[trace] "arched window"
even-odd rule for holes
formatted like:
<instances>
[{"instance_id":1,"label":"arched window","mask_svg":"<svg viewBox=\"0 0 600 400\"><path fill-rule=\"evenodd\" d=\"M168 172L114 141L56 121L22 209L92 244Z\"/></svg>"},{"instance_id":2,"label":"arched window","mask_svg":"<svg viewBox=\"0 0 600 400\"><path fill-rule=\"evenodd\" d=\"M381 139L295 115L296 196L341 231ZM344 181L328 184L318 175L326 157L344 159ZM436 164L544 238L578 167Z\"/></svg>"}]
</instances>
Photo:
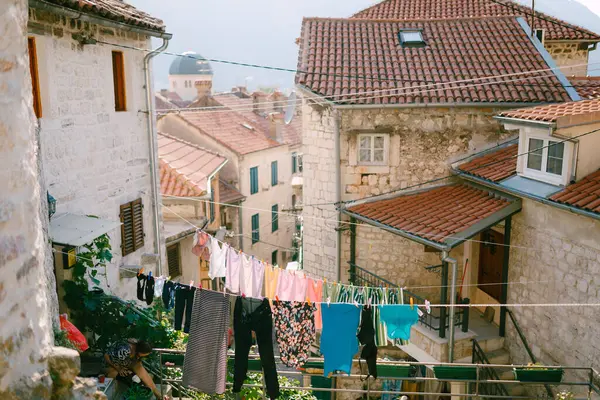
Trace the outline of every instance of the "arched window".
<instances>
[{"instance_id":1,"label":"arched window","mask_svg":"<svg viewBox=\"0 0 600 400\"><path fill-rule=\"evenodd\" d=\"M292 208L295 208L297 200L296 197L295 193L293 196L292 194Z\"/></svg>"}]
</instances>

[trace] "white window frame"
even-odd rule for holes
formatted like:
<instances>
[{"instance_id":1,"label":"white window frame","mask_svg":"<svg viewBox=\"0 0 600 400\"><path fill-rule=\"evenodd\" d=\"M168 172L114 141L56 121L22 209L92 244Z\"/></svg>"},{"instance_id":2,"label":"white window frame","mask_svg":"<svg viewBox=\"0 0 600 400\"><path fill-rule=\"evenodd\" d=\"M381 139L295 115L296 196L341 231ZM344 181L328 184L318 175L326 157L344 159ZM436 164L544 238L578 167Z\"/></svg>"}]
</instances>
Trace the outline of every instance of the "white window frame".
<instances>
[{"instance_id":1,"label":"white window frame","mask_svg":"<svg viewBox=\"0 0 600 400\"><path fill-rule=\"evenodd\" d=\"M572 162L572 155L573 149L571 143L567 142L563 142L564 144L562 170L560 175L546 172L548 157L549 142L561 142L562 140L558 138L541 135L527 134L525 137L525 150L528 154L523 157L523 175L530 178L555 185L566 185L568 182L568 178L569 166ZM529 148L529 143L530 139L535 139L540 140L543 142L541 170L531 169L527 167L529 158L529 152L533 150Z\"/></svg>"},{"instance_id":2,"label":"white window frame","mask_svg":"<svg viewBox=\"0 0 600 400\"><path fill-rule=\"evenodd\" d=\"M388 165L389 151L389 134L373 133L367 133L363 134L359 134L357 137L357 165L379 165L383 166ZM374 149L374 142L376 137L384 137L383 157L383 161L373 161ZM361 139L365 137L371 137L370 144L371 142L370 151L370 161L361 161L361 155L360 157L361 147Z\"/></svg>"}]
</instances>

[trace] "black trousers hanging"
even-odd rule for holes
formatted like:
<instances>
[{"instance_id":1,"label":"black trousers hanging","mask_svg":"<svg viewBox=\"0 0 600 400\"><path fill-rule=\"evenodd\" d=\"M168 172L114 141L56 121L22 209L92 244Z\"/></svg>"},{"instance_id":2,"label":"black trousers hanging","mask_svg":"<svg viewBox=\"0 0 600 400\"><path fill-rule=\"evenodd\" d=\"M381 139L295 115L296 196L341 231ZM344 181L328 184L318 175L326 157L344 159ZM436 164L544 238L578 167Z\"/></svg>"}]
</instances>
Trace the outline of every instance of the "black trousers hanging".
<instances>
[{"instance_id":1,"label":"black trousers hanging","mask_svg":"<svg viewBox=\"0 0 600 400\"><path fill-rule=\"evenodd\" d=\"M376 379L377 377L377 368L376 364L377 358L377 347L375 343L375 331L373 321L372 308L365 306L362 311L360 328L357 336L360 342L364 346L359 357L366 360L368 369L368 374L372 376Z\"/></svg>"},{"instance_id":2,"label":"black trousers hanging","mask_svg":"<svg viewBox=\"0 0 600 400\"><path fill-rule=\"evenodd\" d=\"M252 331L256 332L256 338L257 342L268 395L272 400L279 396L279 386L275 362L273 346L273 329L272 314L270 305L267 299L260 300L238 297L235 304L234 317L235 356L234 365L234 378L233 393L239 393L243 383L247 376L249 351L252 344Z\"/></svg>"},{"instance_id":3,"label":"black trousers hanging","mask_svg":"<svg viewBox=\"0 0 600 400\"><path fill-rule=\"evenodd\" d=\"M191 287L186 285L178 285L175 290L175 314L174 329L180 331L182 328L183 317L185 311L185 322L183 325L183 330L185 333L189 333L194 299L195 287Z\"/></svg>"}]
</instances>

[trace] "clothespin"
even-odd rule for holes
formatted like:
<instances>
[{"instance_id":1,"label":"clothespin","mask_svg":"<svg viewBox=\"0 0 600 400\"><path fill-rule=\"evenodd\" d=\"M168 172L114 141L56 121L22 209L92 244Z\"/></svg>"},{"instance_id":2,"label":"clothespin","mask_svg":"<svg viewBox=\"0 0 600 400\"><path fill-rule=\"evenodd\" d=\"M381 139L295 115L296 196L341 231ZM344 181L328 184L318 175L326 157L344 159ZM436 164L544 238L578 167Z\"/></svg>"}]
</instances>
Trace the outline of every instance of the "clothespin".
<instances>
[{"instance_id":1,"label":"clothespin","mask_svg":"<svg viewBox=\"0 0 600 400\"><path fill-rule=\"evenodd\" d=\"M359 308L359 305L357 301L355 299L354 301L354 305L358 308Z\"/></svg>"},{"instance_id":2,"label":"clothespin","mask_svg":"<svg viewBox=\"0 0 600 400\"><path fill-rule=\"evenodd\" d=\"M329 307L330 306L331 298L332 297L328 297L327 300L327 306Z\"/></svg>"},{"instance_id":3,"label":"clothespin","mask_svg":"<svg viewBox=\"0 0 600 400\"><path fill-rule=\"evenodd\" d=\"M139 271L138 269L138 275L137 273L138 276L144 272L144 268L142 267Z\"/></svg>"},{"instance_id":4,"label":"clothespin","mask_svg":"<svg viewBox=\"0 0 600 400\"><path fill-rule=\"evenodd\" d=\"M414 301L412 297L411 296L409 300L411 309L414 309Z\"/></svg>"},{"instance_id":5,"label":"clothespin","mask_svg":"<svg viewBox=\"0 0 600 400\"><path fill-rule=\"evenodd\" d=\"M165 279L169 281L171 280L171 276L169 276Z\"/></svg>"},{"instance_id":6,"label":"clothespin","mask_svg":"<svg viewBox=\"0 0 600 400\"><path fill-rule=\"evenodd\" d=\"M246 297L245 293L242 293L242 298L246 298Z\"/></svg>"},{"instance_id":7,"label":"clothespin","mask_svg":"<svg viewBox=\"0 0 600 400\"><path fill-rule=\"evenodd\" d=\"M275 298L278 303L280 301L277 295L276 294Z\"/></svg>"},{"instance_id":8,"label":"clothespin","mask_svg":"<svg viewBox=\"0 0 600 400\"><path fill-rule=\"evenodd\" d=\"M307 302L310 308L312 306L311 301L308 297L307 300Z\"/></svg>"},{"instance_id":9,"label":"clothespin","mask_svg":"<svg viewBox=\"0 0 600 400\"><path fill-rule=\"evenodd\" d=\"M148 275L148 279L152 277L152 271L149 271Z\"/></svg>"},{"instance_id":10,"label":"clothespin","mask_svg":"<svg viewBox=\"0 0 600 400\"><path fill-rule=\"evenodd\" d=\"M368 297L367 302L367 307L370 308L371 308L371 297Z\"/></svg>"},{"instance_id":11,"label":"clothespin","mask_svg":"<svg viewBox=\"0 0 600 400\"><path fill-rule=\"evenodd\" d=\"M430 303L431 305L430 301L426 300L425 300L425 304L426 310L428 314L431 314L431 310Z\"/></svg>"},{"instance_id":12,"label":"clothespin","mask_svg":"<svg viewBox=\"0 0 600 400\"><path fill-rule=\"evenodd\" d=\"M323 281L325 285L326 283L327 285L327 280L325 277Z\"/></svg>"},{"instance_id":13,"label":"clothespin","mask_svg":"<svg viewBox=\"0 0 600 400\"><path fill-rule=\"evenodd\" d=\"M192 287L194 286L194 282L195 281L191 280L189 286Z\"/></svg>"}]
</instances>

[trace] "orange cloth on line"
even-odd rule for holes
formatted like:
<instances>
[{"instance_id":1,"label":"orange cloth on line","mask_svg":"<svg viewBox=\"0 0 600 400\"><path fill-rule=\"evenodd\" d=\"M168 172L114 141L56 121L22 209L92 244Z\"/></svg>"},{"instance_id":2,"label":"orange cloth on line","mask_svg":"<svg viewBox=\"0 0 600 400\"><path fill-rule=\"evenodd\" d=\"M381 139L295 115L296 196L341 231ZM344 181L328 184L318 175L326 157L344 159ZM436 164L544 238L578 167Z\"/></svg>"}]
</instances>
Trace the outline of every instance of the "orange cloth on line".
<instances>
[{"instance_id":1,"label":"orange cloth on line","mask_svg":"<svg viewBox=\"0 0 600 400\"><path fill-rule=\"evenodd\" d=\"M314 314L315 323L315 327L318 331L322 329L321 306L323 291L323 281L319 280L315 280L311 278L308 278L307 293L307 299L316 305L316 310Z\"/></svg>"},{"instance_id":2,"label":"orange cloth on line","mask_svg":"<svg viewBox=\"0 0 600 400\"><path fill-rule=\"evenodd\" d=\"M277 285L280 269L271 265L267 265L265 268L264 279L264 296L270 300L274 299L276 292Z\"/></svg>"}]
</instances>

